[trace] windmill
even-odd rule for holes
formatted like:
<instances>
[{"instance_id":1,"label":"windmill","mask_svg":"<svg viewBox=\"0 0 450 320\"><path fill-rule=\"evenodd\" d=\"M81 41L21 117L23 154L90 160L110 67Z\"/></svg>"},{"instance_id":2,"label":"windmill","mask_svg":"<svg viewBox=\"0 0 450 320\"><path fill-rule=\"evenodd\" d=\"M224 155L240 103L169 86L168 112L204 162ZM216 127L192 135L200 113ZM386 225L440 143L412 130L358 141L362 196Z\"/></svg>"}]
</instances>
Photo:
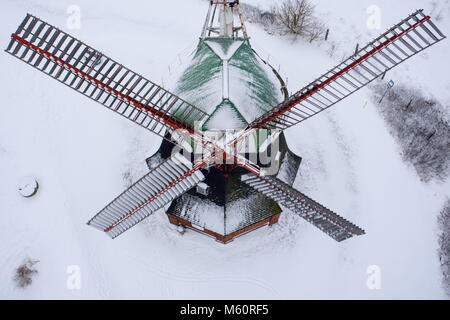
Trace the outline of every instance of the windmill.
<instances>
[{"instance_id":1,"label":"windmill","mask_svg":"<svg viewBox=\"0 0 450 320\"><path fill-rule=\"evenodd\" d=\"M291 183L277 176L280 169L280 153L274 145L283 141L283 131L322 112L383 75L392 68L445 38L429 17L419 10L410 15L338 65L289 97L283 87L284 99L267 109L261 108L252 111L251 118L235 116L245 111L246 106L235 107L230 93L231 83L229 71L233 68L233 55L237 52L252 60L254 54L239 9L239 1L211 1L197 51L201 59L205 45L220 58L218 64L197 70L211 71L212 67L221 70L221 101L218 106L211 106L212 112L193 103L195 97L186 100L154 83L59 29L30 14L26 16L12 37L6 52L155 134L163 138L163 145L171 145L170 151L145 175L112 201L87 223L115 238L155 212L188 196L209 200L208 181L221 178L226 185L247 186L246 196L259 197L275 208L273 212L256 215L242 225L238 213L237 230L220 234L195 223L197 217L168 214L170 221L213 236L224 244L237 236L263 225L275 223L279 215L279 205L287 208L293 213L303 218L337 241L364 234L363 230L292 187ZM262 149L269 155L269 167L259 155ZM258 156L249 151L249 144L253 145ZM233 122L226 117L234 111ZM224 216L224 225L231 222ZM236 16L240 22L235 25Z\"/></svg>"}]
</instances>

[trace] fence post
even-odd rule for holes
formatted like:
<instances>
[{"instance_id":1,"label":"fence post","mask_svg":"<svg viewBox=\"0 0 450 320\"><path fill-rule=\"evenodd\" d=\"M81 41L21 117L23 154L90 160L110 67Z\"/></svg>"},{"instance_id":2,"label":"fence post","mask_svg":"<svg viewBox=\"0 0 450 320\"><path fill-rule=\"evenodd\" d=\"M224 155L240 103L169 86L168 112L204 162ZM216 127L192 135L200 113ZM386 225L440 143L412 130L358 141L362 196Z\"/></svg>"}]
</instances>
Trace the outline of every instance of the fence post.
<instances>
[{"instance_id":1,"label":"fence post","mask_svg":"<svg viewBox=\"0 0 450 320\"><path fill-rule=\"evenodd\" d=\"M357 43L355 50L354 56L355 54L356 56L359 50L359 43Z\"/></svg>"},{"instance_id":2,"label":"fence post","mask_svg":"<svg viewBox=\"0 0 450 320\"><path fill-rule=\"evenodd\" d=\"M414 99L410 99L409 103L407 104L406 108L407 110L410 106L413 100Z\"/></svg>"}]
</instances>

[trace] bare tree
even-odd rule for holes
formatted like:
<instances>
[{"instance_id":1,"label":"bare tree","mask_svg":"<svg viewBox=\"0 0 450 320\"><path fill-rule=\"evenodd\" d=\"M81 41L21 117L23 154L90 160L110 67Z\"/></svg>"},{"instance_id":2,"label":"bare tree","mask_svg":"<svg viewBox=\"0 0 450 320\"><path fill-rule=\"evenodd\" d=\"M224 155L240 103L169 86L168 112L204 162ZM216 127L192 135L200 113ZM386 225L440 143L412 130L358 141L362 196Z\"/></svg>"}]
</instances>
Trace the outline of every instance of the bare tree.
<instances>
[{"instance_id":1,"label":"bare tree","mask_svg":"<svg viewBox=\"0 0 450 320\"><path fill-rule=\"evenodd\" d=\"M276 7L276 12L283 27L284 25L285 32L301 36L307 36L308 32L311 28L314 20L313 18L313 14L315 6L311 4L308 0L285 0L282 4Z\"/></svg>"},{"instance_id":2,"label":"bare tree","mask_svg":"<svg viewBox=\"0 0 450 320\"><path fill-rule=\"evenodd\" d=\"M276 16L281 29L281 34L293 34L306 39L311 43L320 39L322 39L326 31L325 24L320 21L314 16L315 6L308 0L285 0L281 5L275 6L272 10Z\"/></svg>"},{"instance_id":3,"label":"bare tree","mask_svg":"<svg viewBox=\"0 0 450 320\"><path fill-rule=\"evenodd\" d=\"M32 283L32 279L33 275L37 274L38 272L35 268L34 270L34 265L40 261L36 260L27 259L27 260L16 269L16 272L14 278L18 287L20 288L24 288L28 286Z\"/></svg>"},{"instance_id":4,"label":"bare tree","mask_svg":"<svg viewBox=\"0 0 450 320\"><path fill-rule=\"evenodd\" d=\"M257 23L263 26L264 30L270 34L278 34L282 35L291 34L302 37L311 42L323 39L326 29L325 24L320 21L314 15L315 6L308 0L286 0L280 5L274 5L267 11L251 5L242 3L240 5L241 11L244 19L251 23Z\"/></svg>"},{"instance_id":5,"label":"bare tree","mask_svg":"<svg viewBox=\"0 0 450 320\"><path fill-rule=\"evenodd\" d=\"M311 43L320 39L323 38L326 31L326 27L325 24L317 20L313 20L310 26L306 31L306 36L310 43Z\"/></svg>"}]
</instances>

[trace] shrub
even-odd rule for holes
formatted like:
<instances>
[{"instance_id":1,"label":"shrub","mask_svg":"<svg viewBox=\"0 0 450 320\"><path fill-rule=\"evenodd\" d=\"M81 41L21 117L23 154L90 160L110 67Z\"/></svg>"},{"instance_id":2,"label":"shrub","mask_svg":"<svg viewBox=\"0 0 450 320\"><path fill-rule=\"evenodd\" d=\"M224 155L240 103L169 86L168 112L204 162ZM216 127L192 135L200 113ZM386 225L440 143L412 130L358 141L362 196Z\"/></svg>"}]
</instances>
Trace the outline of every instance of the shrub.
<instances>
[{"instance_id":1,"label":"shrub","mask_svg":"<svg viewBox=\"0 0 450 320\"><path fill-rule=\"evenodd\" d=\"M285 0L284 2L274 8L275 13L282 27L283 34L293 34L304 38L312 42L321 38L324 34L326 29L323 23L318 20L314 15L315 6L308 0Z\"/></svg>"},{"instance_id":2,"label":"shrub","mask_svg":"<svg viewBox=\"0 0 450 320\"><path fill-rule=\"evenodd\" d=\"M449 173L450 161L450 138L448 134L450 130L446 112L449 106L445 106L438 102L421 94L419 89L398 85L391 89L384 99L382 103L379 103L380 98L386 90L386 86L384 82L372 86L374 93L373 98L374 102L395 138L399 143L403 160L412 164L422 181L427 182L434 179L440 181L444 181L447 177Z\"/></svg>"},{"instance_id":3,"label":"shrub","mask_svg":"<svg viewBox=\"0 0 450 320\"><path fill-rule=\"evenodd\" d=\"M314 16L315 6L308 0L286 0L279 5L272 6L268 11L264 11L254 6L241 3L240 6L244 19L245 20L253 23L257 23L263 26L264 30L270 34L278 34L282 35L291 34L302 37L308 41L312 42L323 39L326 29L325 24Z\"/></svg>"},{"instance_id":4,"label":"shrub","mask_svg":"<svg viewBox=\"0 0 450 320\"><path fill-rule=\"evenodd\" d=\"M33 276L39 272L37 270L33 268L35 264L39 262L38 260L34 260L28 259L16 269L16 273L15 274L14 279L16 283L19 288L24 288L30 285L31 285Z\"/></svg>"},{"instance_id":5,"label":"shrub","mask_svg":"<svg viewBox=\"0 0 450 320\"><path fill-rule=\"evenodd\" d=\"M448 199L439 217L439 223L441 230L441 234L439 238L439 243L440 247L439 252L439 257L443 274L443 285L446 292L450 298L450 199Z\"/></svg>"}]
</instances>

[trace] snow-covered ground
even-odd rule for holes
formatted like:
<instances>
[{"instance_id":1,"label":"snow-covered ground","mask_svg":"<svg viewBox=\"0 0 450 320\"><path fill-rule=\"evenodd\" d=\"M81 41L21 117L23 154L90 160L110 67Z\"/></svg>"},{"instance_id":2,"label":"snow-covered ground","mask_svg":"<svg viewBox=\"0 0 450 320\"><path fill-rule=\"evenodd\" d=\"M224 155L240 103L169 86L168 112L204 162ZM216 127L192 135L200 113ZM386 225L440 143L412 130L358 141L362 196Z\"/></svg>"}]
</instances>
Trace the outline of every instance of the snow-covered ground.
<instances>
[{"instance_id":1,"label":"snow-covered ground","mask_svg":"<svg viewBox=\"0 0 450 320\"><path fill-rule=\"evenodd\" d=\"M366 235L337 243L307 223L285 211L278 224L246 235L227 245L222 245L192 231L180 236L161 211L113 241L85 224L87 220L127 186L130 177L135 180L147 171L144 159L159 148L160 139L4 53L0 57L1 79L0 153L0 298L39 299L122 298L177 299L250 298L254 299L347 298L365 299L430 298L444 299L438 255L438 233L437 216L450 190L450 182L422 184L412 167L402 162L399 148L369 98L370 91L362 90L332 109L286 132L291 149L304 158L294 186L365 229ZM169 72L168 67L194 49L207 11L207 2L197 0L157 1L67 1L3 0L0 6L0 46L5 48L13 31L28 12L60 27L136 71L157 82L162 82ZM330 59L326 43L319 46L268 35L257 25L247 25L253 47L274 65L280 64L290 90L299 89L338 62L343 52L351 53L357 41L363 44L416 9L423 7L428 13L434 9L433 1L341 1L317 1L319 14L331 26L330 41L335 41L342 52ZM448 104L450 96L450 82L446 73L450 65L445 55L450 49L450 42L446 40L388 73L387 78L416 85L435 98ZM39 272L31 286L24 290L16 288L13 280L15 268L29 257L40 261L36 266ZM17 186L22 177L31 175L38 179L40 187L37 195L29 200L20 196ZM68 30L66 25L68 5L77 4L81 10L81 29ZM366 24L368 7L375 4L381 8L381 30L369 30ZM435 14L442 9L442 19L436 22L445 34L450 34L450 6L448 1L439 1ZM81 272L81 290L67 289L68 266L79 265ZM378 265L381 272L381 289L369 291L367 267ZM252 0L248 3L267 7L272 2Z\"/></svg>"}]
</instances>

